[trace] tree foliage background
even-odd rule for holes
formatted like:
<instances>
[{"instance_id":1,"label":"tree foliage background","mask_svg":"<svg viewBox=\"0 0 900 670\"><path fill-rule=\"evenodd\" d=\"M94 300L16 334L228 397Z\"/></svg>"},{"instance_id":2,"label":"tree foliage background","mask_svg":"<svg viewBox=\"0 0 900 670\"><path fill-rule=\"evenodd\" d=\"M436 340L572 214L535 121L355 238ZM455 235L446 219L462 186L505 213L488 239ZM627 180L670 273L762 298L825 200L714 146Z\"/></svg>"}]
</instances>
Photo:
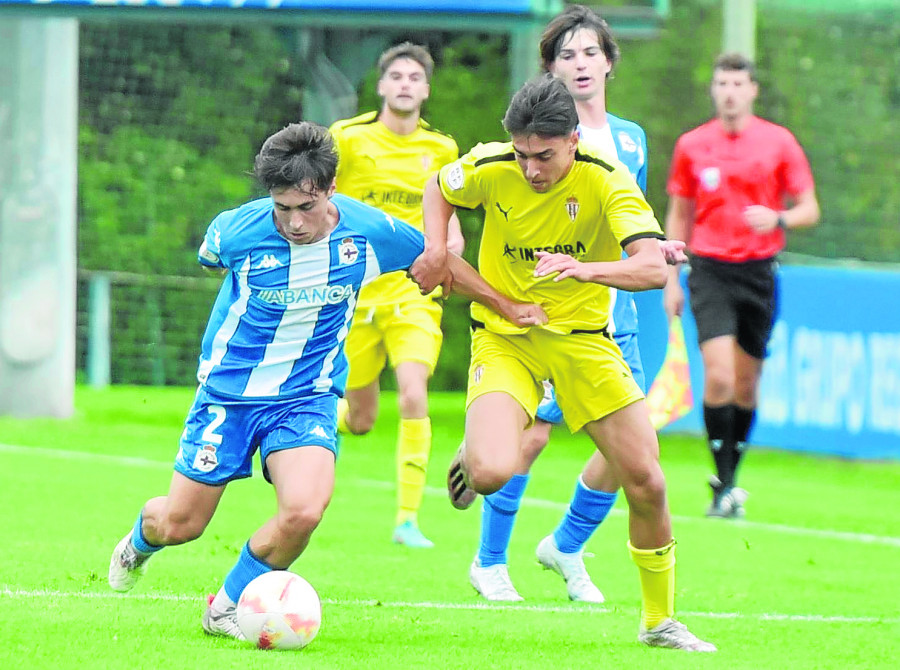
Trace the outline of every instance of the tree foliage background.
<instances>
[{"instance_id":1,"label":"tree foliage background","mask_svg":"<svg viewBox=\"0 0 900 670\"><path fill-rule=\"evenodd\" d=\"M196 251L209 220L219 212L261 194L249 175L253 158L265 136L301 116L306 69L297 49L296 29L259 24L181 25L117 21L82 24L80 39L79 266L84 273L105 271L197 277ZM822 223L810 233L791 235L788 250L827 259L846 258L887 262L900 262L900 71L900 18L893 14L829 14L808 9L782 10L767 7L758 12L758 71L762 90L755 112L794 131L810 158L823 211ZM661 219L666 208L665 181L675 138L711 117L708 84L721 41L721 3L710 0L677 1L657 39L620 41L623 56L608 90L609 110L643 124L650 143L649 201ZM505 138L500 121L508 101L507 41L503 36L472 34L392 34L388 39L420 38L430 45L438 63L425 116L434 126L454 136L463 152L478 142ZM190 290L196 299L167 299L161 288L155 295L146 288L137 296L114 293L115 337L123 340L114 346L114 381L190 383L201 331L213 299L210 290ZM468 354L467 307L451 298L445 316L446 347L433 384L436 388L464 388ZM359 109L377 108L374 69L359 81ZM148 377L131 358L152 349L165 352L164 359L151 364L169 371ZM462 216L470 261L475 259L480 222L477 213ZM80 314L85 313L87 283L79 284ZM332 33L332 48L342 48L340 33ZM86 345L83 331L78 338L82 360ZM148 332L156 333L155 340L137 343Z\"/></svg>"}]
</instances>

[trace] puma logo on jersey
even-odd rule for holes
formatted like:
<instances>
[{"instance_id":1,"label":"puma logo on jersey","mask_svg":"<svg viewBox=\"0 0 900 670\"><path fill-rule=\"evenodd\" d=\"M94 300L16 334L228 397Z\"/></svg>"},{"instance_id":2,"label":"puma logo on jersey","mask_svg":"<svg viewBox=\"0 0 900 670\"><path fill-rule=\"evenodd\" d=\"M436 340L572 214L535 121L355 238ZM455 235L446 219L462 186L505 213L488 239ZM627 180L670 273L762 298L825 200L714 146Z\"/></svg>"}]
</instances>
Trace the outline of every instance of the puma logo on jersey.
<instances>
[{"instance_id":1,"label":"puma logo on jersey","mask_svg":"<svg viewBox=\"0 0 900 670\"><path fill-rule=\"evenodd\" d=\"M284 265L272 254L264 254L263 257L254 269L270 269L280 267Z\"/></svg>"},{"instance_id":2,"label":"puma logo on jersey","mask_svg":"<svg viewBox=\"0 0 900 670\"><path fill-rule=\"evenodd\" d=\"M508 222L508 215L512 208L513 207L510 207L505 210L501 207L499 203L495 203L495 204L497 208L503 215L505 220Z\"/></svg>"}]
</instances>

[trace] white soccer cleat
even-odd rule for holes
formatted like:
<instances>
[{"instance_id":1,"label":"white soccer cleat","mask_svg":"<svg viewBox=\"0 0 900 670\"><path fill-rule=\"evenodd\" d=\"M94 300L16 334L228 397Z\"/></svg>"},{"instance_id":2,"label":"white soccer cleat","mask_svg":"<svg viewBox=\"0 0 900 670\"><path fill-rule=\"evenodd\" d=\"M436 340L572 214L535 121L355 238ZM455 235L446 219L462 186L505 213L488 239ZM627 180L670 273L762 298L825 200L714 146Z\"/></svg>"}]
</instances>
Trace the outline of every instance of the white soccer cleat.
<instances>
[{"instance_id":1,"label":"white soccer cleat","mask_svg":"<svg viewBox=\"0 0 900 670\"><path fill-rule=\"evenodd\" d=\"M570 600L579 602L602 603L606 600L602 593L593 583L585 568L583 560L583 550L572 554L563 553L557 547L551 534L544 538L537 546L536 555L539 562L544 568L556 572L564 578Z\"/></svg>"},{"instance_id":2,"label":"white soccer cleat","mask_svg":"<svg viewBox=\"0 0 900 670\"><path fill-rule=\"evenodd\" d=\"M246 639L237 622L237 608L233 607L225 611L221 611L213 607L212 602L216 596L210 594L207 598L208 605L202 617L201 623L204 631L207 635L230 637L242 641Z\"/></svg>"},{"instance_id":3,"label":"white soccer cleat","mask_svg":"<svg viewBox=\"0 0 900 670\"><path fill-rule=\"evenodd\" d=\"M688 630L685 625L672 618L668 618L654 628L647 630L642 627L639 633L638 639L641 643L651 646L698 652L716 652L717 648L711 643L701 640Z\"/></svg>"},{"instance_id":4,"label":"white soccer cleat","mask_svg":"<svg viewBox=\"0 0 900 670\"><path fill-rule=\"evenodd\" d=\"M133 531L130 531L116 546L111 556L108 577L108 583L113 590L120 592L126 592L132 589L140 577L146 573L146 563L150 556L139 553L131 542Z\"/></svg>"},{"instance_id":5,"label":"white soccer cleat","mask_svg":"<svg viewBox=\"0 0 900 670\"><path fill-rule=\"evenodd\" d=\"M476 556L471 565L469 573L470 582L477 592L489 601L508 602L522 601L523 597L519 594L513 585L509 576L507 567L504 563L482 568L479 560Z\"/></svg>"},{"instance_id":6,"label":"white soccer cleat","mask_svg":"<svg viewBox=\"0 0 900 670\"><path fill-rule=\"evenodd\" d=\"M745 489L737 487L725 487L716 476L712 475L708 480L713 493L713 500L705 516L716 518L741 518L745 516L744 504L749 496Z\"/></svg>"}]
</instances>

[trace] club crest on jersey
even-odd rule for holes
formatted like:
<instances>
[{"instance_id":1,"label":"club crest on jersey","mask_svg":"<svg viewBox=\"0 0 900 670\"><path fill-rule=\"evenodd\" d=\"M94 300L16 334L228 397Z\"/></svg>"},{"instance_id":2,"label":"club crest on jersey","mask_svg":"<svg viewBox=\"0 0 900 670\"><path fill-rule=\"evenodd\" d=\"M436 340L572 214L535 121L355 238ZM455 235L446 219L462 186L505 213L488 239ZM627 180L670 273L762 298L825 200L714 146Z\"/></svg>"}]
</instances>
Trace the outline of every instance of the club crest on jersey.
<instances>
[{"instance_id":1,"label":"club crest on jersey","mask_svg":"<svg viewBox=\"0 0 900 670\"><path fill-rule=\"evenodd\" d=\"M446 181L447 186L453 190L458 190L462 188L464 184L464 172L461 164L457 161L450 166L447 172Z\"/></svg>"},{"instance_id":2,"label":"club crest on jersey","mask_svg":"<svg viewBox=\"0 0 900 670\"><path fill-rule=\"evenodd\" d=\"M338 247L339 264L346 265L354 263L357 259L359 254L359 251L352 238L347 237L341 240Z\"/></svg>"},{"instance_id":3,"label":"club crest on jersey","mask_svg":"<svg viewBox=\"0 0 900 670\"><path fill-rule=\"evenodd\" d=\"M577 216L580 206L577 198L571 195L566 201L565 205L567 213L571 221L574 222Z\"/></svg>"},{"instance_id":4,"label":"club crest on jersey","mask_svg":"<svg viewBox=\"0 0 900 670\"><path fill-rule=\"evenodd\" d=\"M700 181L706 191L714 191L719 187L721 179L719 168L715 167L709 167L703 169L700 174Z\"/></svg>"},{"instance_id":5,"label":"club crest on jersey","mask_svg":"<svg viewBox=\"0 0 900 670\"><path fill-rule=\"evenodd\" d=\"M632 153L638 150L638 146L634 139L624 131L620 131L618 135L619 143L623 151Z\"/></svg>"},{"instance_id":6,"label":"club crest on jersey","mask_svg":"<svg viewBox=\"0 0 900 670\"><path fill-rule=\"evenodd\" d=\"M432 156L427 153L421 155L421 159L422 167L423 171L428 171L431 166L432 162Z\"/></svg>"},{"instance_id":7,"label":"club crest on jersey","mask_svg":"<svg viewBox=\"0 0 900 670\"><path fill-rule=\"evenodd\" d=\"M193 468L207 474L217 467L218 463L217 455L215 446L210 444L206 444L196 454L193 464Z\"/></svg>"}]
</instances>

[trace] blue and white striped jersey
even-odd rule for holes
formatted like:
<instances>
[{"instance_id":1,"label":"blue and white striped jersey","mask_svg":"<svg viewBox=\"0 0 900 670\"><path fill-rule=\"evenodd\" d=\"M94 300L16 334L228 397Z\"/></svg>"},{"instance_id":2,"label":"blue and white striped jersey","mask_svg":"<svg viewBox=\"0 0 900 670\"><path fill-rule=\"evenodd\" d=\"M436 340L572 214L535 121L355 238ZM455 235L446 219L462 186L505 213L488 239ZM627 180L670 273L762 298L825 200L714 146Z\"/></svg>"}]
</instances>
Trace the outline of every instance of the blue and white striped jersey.
<instances>
[{"instance_id":1,"label":"blue and white striped jersey","mask_svg":"<svg viewBox=\"0 0 900 670\"><path fill-rule=\"evenodd\" d=\"M580 128L580 133L583 139L590 143L598 143L604 146L611 139L618 158L628 169L638 184L642 191L646 192L647 180L647 145L645 132L638 124L607 113L607 125L601 132L586 128ZM638 332L638 317L633 297L630 292L622 290L611 290L611 301L609 331L622 335ZM606 135L606 141L597 137L598 133Z\"/></svg>"},{"instance_id":2,"label":"blue and white striped jersey","mask_svg":"<svg viewBox=\"0 0 900 670\"><path fill-rule=\"evenodd\" d=\"M198 258L203 265L231 270L221 286L203 338L197 381L217 394L232 398L281 399L320 393L344 394L348 367L343 348L361 286L383 273L408 268L424 248L424 235L413 227L352 198L336 194L331 198L339 213L338 224L329 235L315 243L299 245L288 242L275 229L272 198L260 199L221 213L211 222Z\"/></svg>"}]
</instances>

